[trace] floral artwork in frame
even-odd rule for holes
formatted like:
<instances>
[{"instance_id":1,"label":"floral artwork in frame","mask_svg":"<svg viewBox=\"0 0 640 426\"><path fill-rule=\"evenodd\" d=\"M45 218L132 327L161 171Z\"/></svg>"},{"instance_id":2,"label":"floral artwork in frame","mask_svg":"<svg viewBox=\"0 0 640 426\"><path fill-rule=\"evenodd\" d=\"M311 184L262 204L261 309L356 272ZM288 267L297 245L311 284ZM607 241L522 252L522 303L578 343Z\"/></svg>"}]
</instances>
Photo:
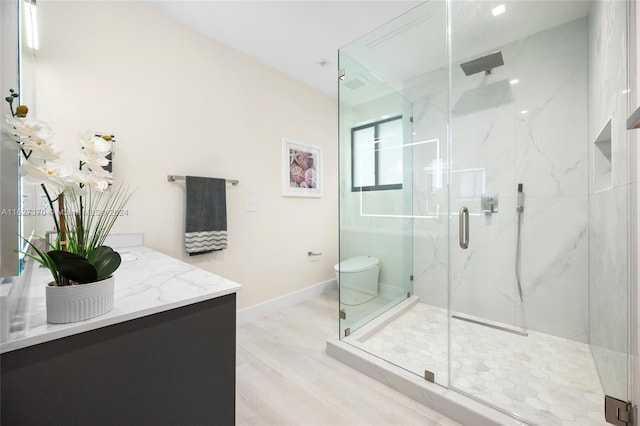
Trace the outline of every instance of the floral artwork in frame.
<instances>
[{"instance_id":1,"label":"floral artwork in frame","mask_svg":"<svg viewBox=\"0 0 640 426\"><path fill-rule=\"evenodd\" d=\"M322 173L321 169L322 161L322 151L320 147L313 146L299 143L289 139L282 138L282 196L317 197L321 197L322 181Z\"/></svg>"}]
</instances>

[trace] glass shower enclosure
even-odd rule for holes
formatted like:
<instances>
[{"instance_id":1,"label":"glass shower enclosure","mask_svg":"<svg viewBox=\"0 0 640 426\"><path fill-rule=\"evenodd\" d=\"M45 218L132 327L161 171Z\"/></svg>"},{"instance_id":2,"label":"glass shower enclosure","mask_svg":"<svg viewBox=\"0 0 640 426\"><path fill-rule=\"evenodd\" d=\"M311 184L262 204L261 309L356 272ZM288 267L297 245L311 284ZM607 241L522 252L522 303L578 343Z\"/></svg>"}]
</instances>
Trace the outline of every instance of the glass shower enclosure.
<instances>
[{"instance_id":1,"label":"glass shower enclosure","mask_svg":"<svg viewBox=\"0 0 640 426\"><path fill-rule=\"evenodd\" d=\"M532 425L606 425L602 408L606 395L626 403L628 399L629 309L629 194L636 168L629 160L625 120L627 109L626 1L479 1L429 1L339 50L340 268L340 339L417 375L471 397ZM377 283L373 283L365 263L377 264Z\"/></svg>"}]
</instances>

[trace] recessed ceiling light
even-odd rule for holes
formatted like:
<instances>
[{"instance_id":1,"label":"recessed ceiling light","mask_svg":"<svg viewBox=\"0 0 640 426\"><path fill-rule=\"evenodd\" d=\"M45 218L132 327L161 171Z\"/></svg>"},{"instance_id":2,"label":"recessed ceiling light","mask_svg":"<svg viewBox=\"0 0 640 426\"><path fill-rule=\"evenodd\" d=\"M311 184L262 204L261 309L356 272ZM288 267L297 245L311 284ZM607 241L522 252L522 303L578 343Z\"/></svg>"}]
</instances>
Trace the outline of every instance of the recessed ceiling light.
<instances>
[{"instance_id":1,"label":"recessed ceiling light","mask_svg":"<svg viewBox=\"0 0 640 426\"><path fill-rule=\"evenodd\" d=\"M511 81L510 79L510 84L513 85L518 84L519 80L517 79L512 79Z\"/></svg>"},{"instance_id":2,"label":"recessed ceiling light","mask_svg":"<svg viewBox=\"0 0 640 426\"><path fill-rule=\"evenodd\" d=\"M497 16L504 13L506 10L506 8L504 4L502 4L492 9L492 12L493 16Z\"/></svg>"},{"instance_id":3,"label":"recessed ceiling light","mask_svg":"<svg viewBox=\"0 0 640 426\"><path fill-rule=\"evenodd\" d=\"M528 113L528 110L523 110L519 113L523 114L523 115Z\"/></svg>"}]
</instances>

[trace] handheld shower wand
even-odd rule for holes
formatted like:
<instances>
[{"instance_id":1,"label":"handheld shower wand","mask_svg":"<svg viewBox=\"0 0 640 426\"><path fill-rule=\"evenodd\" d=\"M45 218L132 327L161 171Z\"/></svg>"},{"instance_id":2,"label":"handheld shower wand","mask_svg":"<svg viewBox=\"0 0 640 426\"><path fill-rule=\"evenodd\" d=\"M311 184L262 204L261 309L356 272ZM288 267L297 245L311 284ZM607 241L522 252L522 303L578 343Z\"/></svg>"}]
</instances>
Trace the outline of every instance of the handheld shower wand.
<instances>
[{"instance_id":1,"label":"handheld shower wand","mask_svg":"<svg viewBox=\"0 0 640 426\"><path fill-rule=\"evenodd\" d=\"M523 184L519 182L517 189L517 202L516 206L517 218L516 224L517 230L516 255L515 264L515 271L516 275L517 287L519 295L521 302L523 302L523 295L521 283L520 272L520 266L521 228L521 224L522 216L524 209L524 199Z\"/></svg>"},{"instance_id":2,"label":"handheld shower wand","mask_svg":"<svg viewBox=\"0 0 640 426\"><path fill-rule=\"evenodd\" d=\"M524 208L524 201L523 184L519 182L517 189L518 189L517 194L517 205L516 210L518 213L522 213Z\"/></svg>"}]
</instances>

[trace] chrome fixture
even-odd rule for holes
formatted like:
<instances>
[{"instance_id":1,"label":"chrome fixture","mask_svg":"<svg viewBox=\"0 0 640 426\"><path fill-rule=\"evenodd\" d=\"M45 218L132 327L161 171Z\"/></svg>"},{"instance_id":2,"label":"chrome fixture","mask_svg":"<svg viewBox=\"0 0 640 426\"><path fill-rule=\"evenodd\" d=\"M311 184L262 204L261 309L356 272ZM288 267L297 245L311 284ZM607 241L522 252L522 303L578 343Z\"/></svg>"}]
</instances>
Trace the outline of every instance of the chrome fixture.
<instances>
[{"instance_id":1,"label":"chrome fixture","mask_svg":"<svg viewBox=\"0 0 640 426\"><path fill-rule=\"evenodd\" d=\"M465 316L459 314L451 315L451 318L468 322L484 326L498 330L507 332L519 335L524 337L528 337L528 333L525 329L518 327L511 327L503 325L493 324L489 322L483 321Z\"/></svg>"},{"instance_id":2,"label":"chrome fixture","mask_svg":"<svg viewBox=\"0 0 640 426\"><path fill-rule=\"evenodd\" d=\"M467 249L469 245L469 211L467 207L462 207L459 212L459 244L462 249Z\"/></svg>"},{"instance_id":3,"label":"chrome fixture","mask_svg":"<svg viewBox=\"0 0 640 426\"><path fill-rule=\"evenodd\" d=\"M522 290L520 273L520 269L521 243L521 226L522 216L524 209L524 199L523 184L519 182L517 189L517 204L516 206L517 218L516 222L517 232L516 251L515 268L517 287L519 295L521 302L523 302L523 294Z\"/></svg>"},{"instance_id":4,"label":"chrome fixture","mask_svg":"<svg viewBox=\"0 0 640 426\"><path fill-rule=\"evenodd\" d=\"M186 179L186 177L184 176L172 175L168 175L167 177L167 181L170 182L181 181ZM231 179L226 179L226 183L229 183L233 185L237 185L239 184L239 180Z\"/></svg>"},{"instance_id":5,"label":"chrome fixture","mask_svg":"<svg viewBox=\"0 0 640 426\"><path fill-rule=\"evenodd\" d=\"M498 51L460 64L460 65L466 76L468 76L484 71L486 75L491 75L493 68L504 65L504 62L501 51Z\"/></svg>"},{"instance_id":6,"label":"chrome fixture","mask_svg":"<svg viewBox=\"0 0 640 426\"><path fill-rule=\"evenodd\" d=\"M498 213L498 193L482 193L481 196L481 212L487 214Z\"/></svg>"}]
</instances>

